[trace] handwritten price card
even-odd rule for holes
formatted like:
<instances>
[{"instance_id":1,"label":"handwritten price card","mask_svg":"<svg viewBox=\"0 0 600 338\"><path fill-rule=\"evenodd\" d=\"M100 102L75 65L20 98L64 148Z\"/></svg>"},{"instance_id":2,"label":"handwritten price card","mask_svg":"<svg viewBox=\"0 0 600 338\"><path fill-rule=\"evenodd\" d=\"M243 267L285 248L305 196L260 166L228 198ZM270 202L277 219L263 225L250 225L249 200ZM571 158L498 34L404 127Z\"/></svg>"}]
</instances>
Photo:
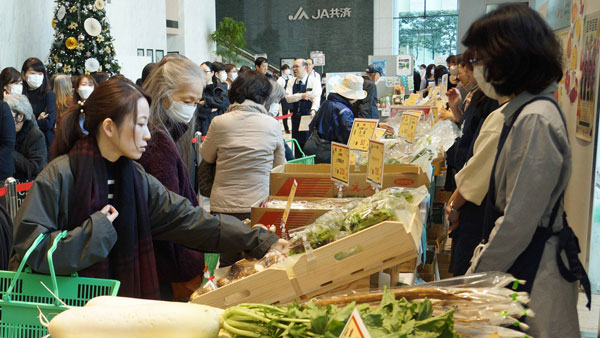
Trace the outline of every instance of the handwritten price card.
<instances>
[{"instance_id":1,"label":"handwritten price card","mask_svg":"<svg viewBox=\"0 0 600 338\"><path fill-rule=\"evenodd\" d=\"M343 184L348 186L349 182L350 160L350 147L346 145L336 142L332 142L331 149L331 179L335 181Z\"/></svg>"},{"instance_id":2,"label":"handwritten price card","mask_svg":"<svg viewBox=\"0 0 600 338\"><path fill-rule=\"evenodd\" d=\"M405 138L407 142L412 143L414 142L416 128L421 116L422 111L407 111L403 113L400 127L399 136Z\"/></svg>"},{"instance_id":3,"label":"handwritten price card","mask_svg":"<svg viewBox=\"0 0 600 338\"><path fill-rule=\"evenodd\" d=\"M371 338L371 337L357 309L354 309L352 315L348 320L344 329L339 337L342 338Z\"/></svg>"},{"instance_id":4,"label":"handwritten price card","mask_svg":"<svg viewBox=\"0 0 600 338\"><path fill-rule=\"evenodd\" d=\"M386 133L386 129L382 128L376 128L376 129L372 138L377 141L381 139L384 135Z\"/></svg>"},{"instance_id":5,"label":"handwritten price card","mask_svg":"<svg viewBox=\"0 0 600 338\"><path fill-rule=\"evenodd\" d=\"M376 185L381 188L383 184L384 157L384 143L374 140L370 140L369 145L368 159L367 170L367 181Z\"/></svg>"},{"instance_id":6,"label":"handwritten price card","mask_svg":"<svg viewBox=\"0 0 600 338\"><path fill-rule=\"evenodd\" d=\"M378 123L378 119L355 119L353 125L349 139L348 144L351 150L368 151L369 140L373 135L377 127Z\"/></svg>"}]
</instances>

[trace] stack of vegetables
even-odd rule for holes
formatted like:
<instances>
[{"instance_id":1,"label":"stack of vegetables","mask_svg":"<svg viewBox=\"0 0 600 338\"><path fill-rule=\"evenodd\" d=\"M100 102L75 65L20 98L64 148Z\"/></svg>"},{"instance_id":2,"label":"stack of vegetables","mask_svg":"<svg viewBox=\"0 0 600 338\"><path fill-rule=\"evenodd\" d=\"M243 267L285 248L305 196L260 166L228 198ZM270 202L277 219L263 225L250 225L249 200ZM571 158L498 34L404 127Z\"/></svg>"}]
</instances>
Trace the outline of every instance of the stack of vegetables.
<instances>
[{"instance_id":1,"label":"stack of vegetables","mask_svg":"<svg viewBox=\"0 0 600 338\"><path fill-rule=\"evenodd\" d=\"M223 327L219 337L318 337L335 338L339 337L343 330L354 309L357 308L372 338L383 337L430 337L453 338L459 336L453 329L453 308L440 315L434 316L431 302L427 300L411 302L404 299L396 300L393 293L386 291L378 307L371 307L366 304L358 305L351 303L342 308L338 308L334 305L318 306L310 302L305 305L294 304L286 306L275 306L255 304L242 304L226 309L223 315Z\"/></svg>"}]
</instances>

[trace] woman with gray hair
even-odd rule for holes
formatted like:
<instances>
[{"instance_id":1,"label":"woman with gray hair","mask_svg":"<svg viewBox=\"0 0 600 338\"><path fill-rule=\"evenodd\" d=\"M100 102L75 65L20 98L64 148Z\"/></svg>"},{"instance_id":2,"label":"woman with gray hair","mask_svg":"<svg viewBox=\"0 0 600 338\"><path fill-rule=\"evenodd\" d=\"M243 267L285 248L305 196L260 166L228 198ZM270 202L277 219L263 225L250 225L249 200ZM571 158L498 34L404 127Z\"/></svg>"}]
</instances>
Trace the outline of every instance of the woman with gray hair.
<instances>
[{"instance_id":1,"label":"woman with gray hair","mask_svg":"<svg viewBox=\"0 0 600 338\"><path fill-rule=\"evenodd\" d=\"M39 129L35 121L32 107L27 97L21 94L6 94L3 99L8 105L12 113L15 123L16 136L15 149L12 153L12 157L15 167L15 178L22 181L29 181L34 179L47 163L47 150L43 133Z\"/></svg>"},{"instance_id":2,"label":"woman with gray hair","mask_svg":"<svg viewBox=\"0 0 600 338\"><path fill-rule=\"evenodd\" d=\"M171 56L156 64L144 82L144 88L151 98L149 125L151 136L146 151L138 161L148 173L154 176L168 189L188 199L194 206L198 206L197 196L191 180L190 171L194 161L192 149L192 134L194 127L196 105L202 96L204 85L204 73L197 64L181 56ZM154 241L155 255L162 299L184 299L196 290L188 290L185 286L188 281L195 280L202 281L201 276L204 270L204 254L170 242Z\"/></svg>"}]
</instances>

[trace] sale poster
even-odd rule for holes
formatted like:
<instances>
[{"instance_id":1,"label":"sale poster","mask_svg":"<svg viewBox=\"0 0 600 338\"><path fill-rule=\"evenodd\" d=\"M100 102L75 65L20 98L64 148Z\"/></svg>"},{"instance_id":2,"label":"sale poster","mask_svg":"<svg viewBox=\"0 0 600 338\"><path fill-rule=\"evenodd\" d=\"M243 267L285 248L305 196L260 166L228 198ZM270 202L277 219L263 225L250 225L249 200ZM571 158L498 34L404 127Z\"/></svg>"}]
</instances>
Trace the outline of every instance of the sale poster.
<instances>
[{"instance_id":1,"label":"sale poster","mask_svg":"<svg viewBox=\"0 0 600 338\"><path fill-rule=\"evenodd\" d=\"M600 11L585 17L583 28L582 45L579 67L581 74L579 90L579 98L577 111L576 134L578 138L591 142L593 138L593 134L596 117L596 110L594 105L597 93L596 83L597 77L597 69L599 48L600 18Z\"/></svg>"}]
</instances>

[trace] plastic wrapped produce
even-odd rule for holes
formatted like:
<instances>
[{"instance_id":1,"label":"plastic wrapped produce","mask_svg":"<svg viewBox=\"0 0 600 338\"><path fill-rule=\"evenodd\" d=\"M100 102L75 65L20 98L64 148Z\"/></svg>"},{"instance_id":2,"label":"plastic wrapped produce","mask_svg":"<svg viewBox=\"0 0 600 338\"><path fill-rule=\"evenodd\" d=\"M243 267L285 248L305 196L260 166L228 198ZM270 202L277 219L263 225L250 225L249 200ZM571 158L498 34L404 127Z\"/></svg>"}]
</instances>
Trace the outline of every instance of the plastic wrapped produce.
<instances>
[{"instance_id":1,"label":"plastic wrapped produce","mask_svg":"<svg viewBox=\"0 0 600 338\"><path fill-rule=\"evenodd\" d=\"M409 300L430 299L433 306L435 316L455 308L454 318L456 322L461 324L463 331L470 334L477 331L477 327L486 327L487 332L496 332L502 337L522 337L519 335L500 335L502 330L499 326L509 326L518 327L522 330L527 330L528 326L518 320L523 316L533 317L534 313L525 307L529 300L527 293L514 291L505 286L513 286L516 281L514 277L509 274L497 272L490 272L455 278L445 280L412 287L405 287L390 290L397 299L405 298ZM384 293L380 291L356 291L349 293L325 296L312 300L317 305L344 305L354 302L358 303L375 304L380 301ZM457 326L457 332L462 333L461 328ZM475 334L471 337L480 337Z\"/></svg>"},{"instance_id":2,"label":"plastic wrapped produce","mask_svg":"<svg viewBox=\"0 0 600 338\"><path fill-rule=\"evenodd\" d=\"M314 249L322 246L341 238L387 220L399 221L408 224L422 201L429 193L425 187L414 188L392 187L383 190L371 196L361 200L351 211L336 209L321 216L312 224L293 233L290 243L290 255L297 254L305 252L306 241Z\"/></svg>"}]
</instances>

